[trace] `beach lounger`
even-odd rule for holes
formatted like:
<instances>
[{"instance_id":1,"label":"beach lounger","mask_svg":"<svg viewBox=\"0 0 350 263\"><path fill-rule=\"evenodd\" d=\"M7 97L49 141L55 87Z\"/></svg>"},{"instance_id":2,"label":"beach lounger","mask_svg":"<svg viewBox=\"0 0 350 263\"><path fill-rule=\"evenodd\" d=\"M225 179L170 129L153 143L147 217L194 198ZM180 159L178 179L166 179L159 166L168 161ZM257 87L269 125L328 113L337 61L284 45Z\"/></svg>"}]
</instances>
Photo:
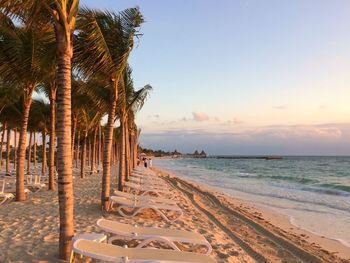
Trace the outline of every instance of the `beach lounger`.
<instances>
[{"instance_id":1,"label":"beach lounger","mask_svg":"<svg viewBox=\"0 0 350 263\"><path fill-rule=\"evenodd\" d=\"M167 184L163 181L156 181L151 179L139 178L135 177L131 177L130 176L129 181L140 185L146 185L158 188L167 187Z\"/></svg>"},{"instance_id":2,"label":"beach lounger","mask_svg":"<svg viewBox=\"0 0 350 263\"><path fill-rule=\"evenodd\" d=\"M166 221L171 223L175 221L180 218L183 214L182 210L178 206L164 203L153 203L149 201L144 201L132 200L121 197L113 196L111 198L112 206L116 204L119 206L117 210L120 215L124 217L133 217L145 210L150 209L154 211L160 215ZM132 210L130 213L124 212L126 210ZM172 215L172 219L170 218Z\"/></svg>"},{"instance_id":3,"label":"beach lounger","mask_svg":"<svg viewBox=\"0 0 350 263\"><path fill-rule=\"evenodd\" d=\"M33 179L33 175L29 174L28 174L26 179L27 183L26 186L29 188L33 189L33 192L37 192L41 190L46 185L43 183L41 183L41 177L38 175L34 175L34 181Z\"/></svg>"},{"instance_id":4,"label":"beach lounger","mask_svg":"<svg viewBox=\"0 0 350 263\"><path fill-rule=\"evenodd\" d=\"M176 202L173 200L161 197L152 196L142 195L137 195L130 193L119 191L115 190L114 193L117 196L132 200L133 201L137 200L138 201L147 201L155 203L164 203L174 205L176 205ZM111 198L112 199L113 195Z\"/></svg>"},{"instance_id":5,"label":"beach lounger","mask_svg":"<svg viewBox=\"0 0 350 263\"><path fill-rule=\"evenodd\" d=\"M203 254L179 251L175 251L162 249L131 248L125 248L110 244L96 242L82 239L78 239L73 244L73 252L84 256L108 262L131 263L216 263L213 259L208 256Z\"/></svg>"},{"instance_id":6,"label":"beach lounger","mask_svg":"<svg viewBox=\"0 0 350 263\"><path fill-rule=\"evenodd\" d=\"M212 248L208 241L201 235L190 231L170 229L150 227L142 227L134 226L127 224L120 223L115 221L109 220L102 218L97 221L97 225L103 230L108 233L113 234L108 238L108 243L111 243L115 240L125 239L128 240L140 240L141 242L136 248L143 248L147 246L151 243L155 241L164 243L168 245L175 250L182 251L174 242L183 243L204 246L206 247L206 254L208 255L212 252Z\"/></svg>"},{"instance_id":7,"label":"beach lounger","mask_svg":"<svg viewBox=\"0 0 350 263\"><path fill-rule=\"evenodd\" d=\"M13 199L14 197L15 196L11 193L5 193L5 180L0 180L0 205L6 203L4 202L9 201Z\"/></svg>"},{"instance_id":8,"label":"beach lounger","mask_svg":"<svg viewBox=\"0 0 350 263\"><path fill-rule=\"evenodd\" d=\"M160 188L161 187L154 187L146 185L141 185L131 182L125 182L124 185L129 188L131 189L129 190L141 192L141 195L152 194L156 194L157 196L166 195L172 195L172 193L164 187Z\"/></svg>"}]
</instances>

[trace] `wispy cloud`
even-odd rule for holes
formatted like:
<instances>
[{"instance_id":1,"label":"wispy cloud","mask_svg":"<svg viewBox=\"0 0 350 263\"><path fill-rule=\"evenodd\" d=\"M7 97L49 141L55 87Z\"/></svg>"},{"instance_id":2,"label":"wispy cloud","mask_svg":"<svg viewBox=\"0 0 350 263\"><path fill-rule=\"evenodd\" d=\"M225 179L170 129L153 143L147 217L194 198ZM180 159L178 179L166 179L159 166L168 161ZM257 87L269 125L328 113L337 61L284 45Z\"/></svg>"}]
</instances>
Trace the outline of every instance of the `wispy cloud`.
<instances>
[{"instance_id":1,"label":"wispy cloud","mask_svg":"<svg viewBox=\"0 0 350 263\"><path fill-rule=\"evenodd\" d=\"M230 124L236 125L243 124L243 121L235 117L233 119L228 121L229 125Z\"/></svg>"},{"instance_id":2,"label":"wispy cloud","mask_svg":"<svg viewBox=\"0 0 350 263\"><path fill-rule=\"evenodd\" d=\"M191 152L195 149L202 148L212 154L287 154L306 155L313 154L318 155L337 154L350 155L350 123L325 123L314 125L273 125L267 126L246 128L241 130L210 130L203 128L173 129L165 128L160 131L150 133L144 132L141 140L145 145L156 148L169 149L176 148L187 152Z\"/></svg>"},{"instance_id":3,"label":"wispy cloud","mask_svg":"<svg viewBox=\"0 0 350 263\"><path fill-rule=\"evenodd\" d=\"M278 106L273 106L273 109L282 110L288 109L287 108L287 106L285 105L276 105Z\"/></svg>"},{"instance_id":4,"label":"wispy cloud","mask_svg":"<svg viewBox=\"0 0 350 263\"><path fill-rule=\"evenodd\" d=\"M209 117L206 113L202 112L192 112L193 118L196 121L200 122L209 120Z\"/></svg>"},{"instance_id":5,"label":"wispy cloud","mask_svg":"<svg viewBox=\"0 0 350 263\"><path fill-rule=\"evenodd\" d=\"M159 119L160 117L160 115L159 114L155 114L153 115L149 115L146 117L151 118L155 118Z\"/></svg>"}]
</instances>

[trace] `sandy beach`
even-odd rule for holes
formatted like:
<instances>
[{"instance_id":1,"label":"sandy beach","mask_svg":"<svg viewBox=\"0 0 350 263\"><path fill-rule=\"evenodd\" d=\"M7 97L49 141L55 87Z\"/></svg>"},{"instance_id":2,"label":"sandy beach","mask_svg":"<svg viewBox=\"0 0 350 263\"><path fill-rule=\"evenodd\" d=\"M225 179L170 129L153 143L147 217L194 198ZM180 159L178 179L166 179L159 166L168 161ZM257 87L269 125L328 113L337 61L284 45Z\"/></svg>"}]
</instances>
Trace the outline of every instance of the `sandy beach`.
<instances>
[{"instance_id":1,"label":"sandy beach","mask_svg":"<svg viewBox=\"0 0 350 263\"><path fill-rule=\"evenodd\" d=\"M115 213L101 214L100 203L101 175L95 175L82 179L77 176L74 182L74 190L75 202L74 213L75 233L92 232L101 232L96 225L96 221L103 216L109 219L142 226L153 226L194 231L204 235L213 247L212 257L218 262L349 262L343 260L334 253L329 252L319 246L319 239L286 225L282 229L282 224L275 225L279 222L285 222L268 213L260 214L253 205L236 200L198 184L194 184L179 178L169 172L153 168L156 173L168 183L175 195L175 199L185 214L179 220L172 224L166 223L153 213L144 213L134 218L126 219L119 216ZM0 262L61 262L57 259L58 237L58 209L57 192L43 191L31 194L27 201L22 203L13 202L0 206ZM344 257L348 255L345 251L338 254ZM199 252L197 248L190 248L189 251ZM113 177L113 188L117 179ZM115 168L112 174L116 174Z\"/></svg>"}]
</instances>

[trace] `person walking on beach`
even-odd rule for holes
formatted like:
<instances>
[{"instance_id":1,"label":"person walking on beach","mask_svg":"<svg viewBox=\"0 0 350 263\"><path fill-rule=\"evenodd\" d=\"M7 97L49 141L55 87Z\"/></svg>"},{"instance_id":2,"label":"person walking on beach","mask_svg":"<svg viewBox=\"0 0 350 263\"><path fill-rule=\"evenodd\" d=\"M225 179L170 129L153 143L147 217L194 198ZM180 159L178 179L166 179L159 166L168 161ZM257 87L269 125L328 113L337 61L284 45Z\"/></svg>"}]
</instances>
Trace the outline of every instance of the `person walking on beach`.
<instances>
[{"instance_id":1,"label":"person walking on beach","mask_svg":"<svg viewBox=\"0 0 350 263\"><path fill-rule=\"evenodd\" d=\"M149 167L152 167L152 158L149 158Z\"/></svg>"},{"instance_id":2,"label":"person walking on beach","mask_svg":"<svg viewBox=\"0 0 350 263\"><path fill-rule=\"evenodd\" d=\"M144 158L144 166L146 169L148 165L147 161L147 158Z\"/></svg>"}]
</instances>

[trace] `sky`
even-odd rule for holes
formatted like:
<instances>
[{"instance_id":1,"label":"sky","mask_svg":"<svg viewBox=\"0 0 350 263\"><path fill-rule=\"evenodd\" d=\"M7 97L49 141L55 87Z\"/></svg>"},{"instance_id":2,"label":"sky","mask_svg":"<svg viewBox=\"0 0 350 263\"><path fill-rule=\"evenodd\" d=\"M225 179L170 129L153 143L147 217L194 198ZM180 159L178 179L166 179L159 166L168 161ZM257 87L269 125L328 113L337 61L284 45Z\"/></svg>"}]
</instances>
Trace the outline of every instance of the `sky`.
<instances>
[{"instance_id":1,"label":"sky","mask_svg":"<svg viewBox=\"0 0 350 263\"><path fill-rule=\"evenodd\" d=\"M147 148L186 152L204 149L208 154L268 155L350 155L350 0L295 0L291 1L269 0L175 0L145 0L141 1L81 0L81 4L95 8L119 11L129 7L139 6L146 22L140 27L143 34L132 53L129 62L133 69L134 82L137 88L150 84L153 90L143 109L137 114L137 124L142 130L140 145Z\"/></svg>"}]
</instances>

